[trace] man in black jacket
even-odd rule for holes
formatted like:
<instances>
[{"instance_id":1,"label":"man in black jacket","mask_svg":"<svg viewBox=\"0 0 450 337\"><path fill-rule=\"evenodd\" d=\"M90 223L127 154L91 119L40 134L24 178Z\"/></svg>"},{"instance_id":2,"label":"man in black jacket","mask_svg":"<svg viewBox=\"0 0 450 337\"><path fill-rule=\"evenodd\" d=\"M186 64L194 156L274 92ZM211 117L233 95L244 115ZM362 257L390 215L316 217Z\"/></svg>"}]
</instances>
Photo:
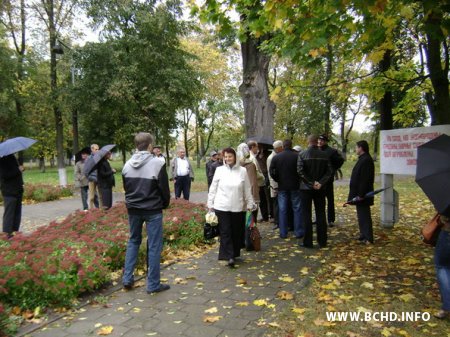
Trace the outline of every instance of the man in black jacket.
<instances>
[{"instance_id":1,"label":"man in black jacket","mask_svg":"<svg viewBox=\"0 0 450 337\"><path fill-rule=\"evenodd\" d=\"M130 235L126 252L124 272L122 281L125 289L132 289L134 282L134 270L142 238L142 226L145 221L147 233L147 262L148 266L147 283L147 294L155 293L170 289L169 285L160 283L160 261L163 242L163 217L162 210L168 207L170 202L170 192L165 163L151 155L153 139L152 134L140 132L135 137L135 144L138 151L132 157L125 165L122 172L126 205L128 213L130 228Z\"/></svg>"},{"instance_id":2,"label":"man in black jacket","mask_svg":"<svg viewBox=\"0 0 450 337\"><path fill-rule=\"evenodd\" d=\"M208 186L208 191L210 187L213 179L214 174L210 175L211 166L218 160L218 153L215 151L211 151L210 156L210 160L206 163L205 167L207 180Z\"/></svg>"},{"instance_id":3,"label":"man in black jacket","mask_svg":"<svg viewBox=\"0 0 450 337\"><path fill-rule=\"evenodd\" d=\"M271 162L269 170L271 176L278 184L278 202L279 218L280 238L287 238L288 230L288 217L289 205L292 207L294 224L294 233L297 238L300 238L304 236L304 231L303 224L301 220L301 208L299 186L299 179L296 167L298 154L292 150L292 141L288 139L283 142L283 151L274 156Z\"/></svg>"},{"instance_id":4,"label":"man in black jacket","mask_svg":"<svg viewBox=\"0 0 450 337\"><path fill-rule=\"evenodd\" d=\"M327 246L327 225L325 215L325 185L329 180L333 172L330 162L325 152L321 151L318 147L318 137L311 134L308 138L308 148L300 153L298 157L297 170L300 177L300 192L302 207L303 223L305 227L305 234L302 246L309 248L313 248L312 217L312 202L314 202L316 216L317 232L317 240L320 248Z\"/></svg>"},{"instance_id":5,"label":"man in black jacket","mask_svg":"<svg viewBox=\"0 0 450 337\"><path fill-rule=\"evenodd\" d=\"M366 193L373 191L375 169L373 160L369 152L369 147L367 141L361 140L356 143L356 152L359 157L357 162L354 167L351 174L349 195L347 201L356 198L361 199L356 202L357 215L360 234L358 240L365 244L374 243L371 213L370 206L373 205L373 197L365 199L364 197Z\"/></svg>"},{"instance_id":6,"label":"man in black jacket","mask_svg":"<svg viewBox=\"0 0 450 337\"><path fill-rule=\"evenodd\" d=\"M319 136L318 143L319 148L326 153L329 160L333 169L333 173L328 181L324 187L327 204L327 211L328 227L334 227L335 217L334 191L334 178L336 171L344 164L344 159L337 149L328 146L328 142L329 140L327 135L323 134Z\"/></svg>"},{"instance_id":7,"label":"man in black jacket","mask_svg":"<svg viewBox=\"0 0 450 337\"><path fill-rule=\"evenodd\" d=\"M11 154L0 158L0 180L1 192L3 197L4 203L3 228L3 232L7 233L10 238L13 232L19 231L21 219L22 207L23 186L24 184L22 174L24 167L19 164L14 154Z\"/></svg>"}]
</instances>

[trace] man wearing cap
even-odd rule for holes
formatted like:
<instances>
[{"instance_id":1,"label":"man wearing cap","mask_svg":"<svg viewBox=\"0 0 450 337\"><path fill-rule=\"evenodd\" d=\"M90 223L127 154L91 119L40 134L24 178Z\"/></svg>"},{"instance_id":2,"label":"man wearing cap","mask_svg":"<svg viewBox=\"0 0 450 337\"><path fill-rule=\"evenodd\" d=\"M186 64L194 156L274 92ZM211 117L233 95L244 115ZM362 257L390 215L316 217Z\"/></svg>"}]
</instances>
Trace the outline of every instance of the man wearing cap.
<instances>
[{"instance_id":1,"label":"man wearing cap","mask_svg":"<svg viewBox=\"0 0 450 337\"><path fill-rule=\"evenodd\" d=\"M335 217L334 192L334 188L333 184L336 171L341 167L344 162L344 159L337 149L328 146L329 139L326 134L321 134L318 139L318 145L321 150L325 152L331 164L333 171L333 173L329 180L324 187L327 204L327 211L328 227L334 227Z\"/></svg>"},{"instance_id":2,"label":"man wearing cap","mask_svg":"<svg viewBox=\"0 0 450 337\"><path fill-rule=\"evenodd\" d=\"M212 164L217 161L218 157L218 153L215 151L211 151L210 156L210 160L206 163L205 167L208 186L208 191L213 179L213 177L215 175L210 175L210 172Z\"/></svg>"},{"instance_id":3,"label":"man wearing cap","mask_svg":"<svg viewBox=\"0 0 450 337\"><path fill-rule=\"evenodd\" d=\"M153 148L152 152L154 156L160 160L165 164L166 162L165 158L161 151L162 146L160 145L155 145Z\"/></svg>"},{"instance_id":4,"label":"man wearing cap","mask_svg":"<svg viewBox=\"0 0 450 337\"><path fill-rule=\"evenodd\" d=\"M270 196L272 200L274 220L274 230L278 228L279 228L279 213L277 197L278 193L278 183L272 178L270 174L269 173L270 192ZM274 148L267 160L267 167L270 168L272 160L274 156L283 151L283 142L280 140L278 140L273 143L273 148Z\"/></svg>"}]
</instances>

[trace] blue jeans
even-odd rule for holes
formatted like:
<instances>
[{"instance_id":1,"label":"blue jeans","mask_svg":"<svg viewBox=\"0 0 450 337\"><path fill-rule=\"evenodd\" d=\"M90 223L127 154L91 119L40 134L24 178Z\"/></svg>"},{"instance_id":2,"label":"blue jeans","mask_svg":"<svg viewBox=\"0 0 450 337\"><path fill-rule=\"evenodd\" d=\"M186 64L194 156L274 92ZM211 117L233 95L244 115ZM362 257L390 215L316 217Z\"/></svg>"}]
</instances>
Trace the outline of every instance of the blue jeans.
<instances>
[{"instance_id":1,"label":"blue jeans","mask_svg":"<svg viewBox=\"0 0 450 337\"><path fill-rule=\"evenodd\" d=\"M450 232L445 230L441 230L437 242L435 249L435 254L434 259L438 283L441 296L442 304L442 309L446 311L450 311Z\"/></svg>"},{"instance_id":2,"label":"blue jeans","mask_svg":"<svg viewBox=\"0 0 450 337\"><path fill-rule=\"evenodd\" d=\"M279 218L280 238L286 238L288 234L288 214L289 208L288 206L290 202L293 211L294 229L294 233L297 238L304 237L304 229L301 218L301 211L300 190L289 190L287 191L278 191L278 202Z\"/></svg>"},{"instance_id":3,"label":"blue jeans","mask_svg":"<svg viewBox=\"0 0 450 337\"><path fill-rule=\"evenodd\" d=\"M134 271L139 252L139 248L142 241L142 226L145 221L147 233L147 264L148 268L147 277L147 291L151 292L160 289L160 262L163 243L163 233L162 224L163 216L161 212L157 214L149 215L143 215L129 214L130 236L127 247L123 279L122 278L123 284L134 284Z\"/></svg>"}]
</instances>

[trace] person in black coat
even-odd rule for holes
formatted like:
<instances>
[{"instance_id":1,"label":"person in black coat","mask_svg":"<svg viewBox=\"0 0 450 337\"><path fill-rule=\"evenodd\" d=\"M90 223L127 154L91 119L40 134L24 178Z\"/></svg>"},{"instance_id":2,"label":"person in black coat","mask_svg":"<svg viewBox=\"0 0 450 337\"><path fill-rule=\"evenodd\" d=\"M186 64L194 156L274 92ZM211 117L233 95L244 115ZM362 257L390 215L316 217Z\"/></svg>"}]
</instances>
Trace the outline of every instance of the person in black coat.
<instances>
[{"instance_id":1,"label":"person in black coat","mask_svg":"<svg viewBox=\"0 0 450 337\"><path fill-rule=\"evenodd\" d=\"M301 204L299 187L300 181L297 172L297 163L298 153L292 150L292 141L288 139L283 142L283 151L274 156L269 167L269 172L273 180L278 183L278 197L279 220L280 238L287 238L290 225L288 215L291 208L293 212L293 219L294 235L298 238L302 238L304 235L304 229L301 218Z\"/></svg>"},{"instance_id":2,"label":"person in black coat","mask_svg":"<svg viewBox=\"0 0 450 337\"><path fill-rule=\"evenodd\" d=\"M23 188L24 183L22 175L24 168L23 166L19 164L14 154L12 154L0 158L0 183L4 204L3 227L3 232L7 233L8 237L11 237L13 232L19 231L21 221Z\"/></svg>"},{"instance_id":3,"label":"person in black coat","mask_svg":"<svg viewBox=\"0 0 450 337\"><path fill-rule=\"evenodd\" d=\"M333 172L330 162L325 152L320 150L318 146L318 137L311 134L308 138L308 148L299 154L297 164L297 171L300 177L300 191L303 223L305 227L305 234L302 246L308 248L313 248L312 211L312 203L314 202L316 217L317 241L320 248L327 246L327 225L325 211L325 187Z\"/></svg>"},{"instance_id":4,"label":"person in black coat","mask_svg":"<svg viewBox=\"0 0 450 337\"><path fill-rule=\"evenodd\" d=\"M105 157L100 160L97 166L97 182L98 186L101 196L102 201L102 205L104 209L108 209L112 207L112 189L115 185L115 181L114 174L117 171L111 167L108 161L111 157L111 152L108 152Z\"/></svg>"},{"instance_id":5,"label":"person in black coat","mask_svg":"<svg viewBox=\"0 0 450 337\"><path fill-rule=\"evenodd\" d=\"M350 180L350 186L348 200L355 198L361 199L356 202L357 215L360 234L358 240L365 244L374 243L371 213L370 206L373 206L373 198L364 198L365 194L374 190L374 177L375 173L374 162L369 152L368 141L362 140L357 142L356 147L356 152L359 157L357 162L353 168Z\"/></svg>"}]
</instances>

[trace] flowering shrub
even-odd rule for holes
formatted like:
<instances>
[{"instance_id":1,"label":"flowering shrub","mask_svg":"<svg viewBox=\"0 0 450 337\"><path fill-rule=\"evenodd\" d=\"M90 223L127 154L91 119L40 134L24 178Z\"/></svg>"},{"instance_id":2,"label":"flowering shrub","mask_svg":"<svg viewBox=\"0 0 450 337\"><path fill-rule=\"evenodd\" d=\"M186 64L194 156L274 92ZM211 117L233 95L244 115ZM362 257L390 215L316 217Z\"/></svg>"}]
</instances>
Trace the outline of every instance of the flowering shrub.
<instances>
[{"instance_id":1,"label":"flowering shrub","mask_svg":"<svg viewBox=\"0 0 450 337\"><path fill-rule=\"evenodd\" d=\"M71 188L58 186L54 186L45 184L25 184L24 188L24 192L23 199L26 200L30 200L38 202L57 200L63 197L68 197L73 195Z\"/></svg>"},{"instance_id":2,"label":"flowering shrub","mask_svg":"<svg viewBox=\"0 0 450 337\"><path fill-rule=\"evenodd\" d=\"M61 306L69 306L80 293L96 289L109 280L110 273L123 267L129 230L125 203L118 203L108 211L92 210L88 212L79 211L70 215L60 223L54 222L39 228L28 236L18 232L13 239L7 240L6 235L0 236L0 301L10 306L17 306L23 309L32 309L36 307ZM197 245L203 241L203 227L204 207L184 201L173 200L170 208L165 211L164 240L165 244L179 248L186 248L192 245ZM145 245L141 245L139 262L145 262Z\"/></svg>"}]
</instances>

